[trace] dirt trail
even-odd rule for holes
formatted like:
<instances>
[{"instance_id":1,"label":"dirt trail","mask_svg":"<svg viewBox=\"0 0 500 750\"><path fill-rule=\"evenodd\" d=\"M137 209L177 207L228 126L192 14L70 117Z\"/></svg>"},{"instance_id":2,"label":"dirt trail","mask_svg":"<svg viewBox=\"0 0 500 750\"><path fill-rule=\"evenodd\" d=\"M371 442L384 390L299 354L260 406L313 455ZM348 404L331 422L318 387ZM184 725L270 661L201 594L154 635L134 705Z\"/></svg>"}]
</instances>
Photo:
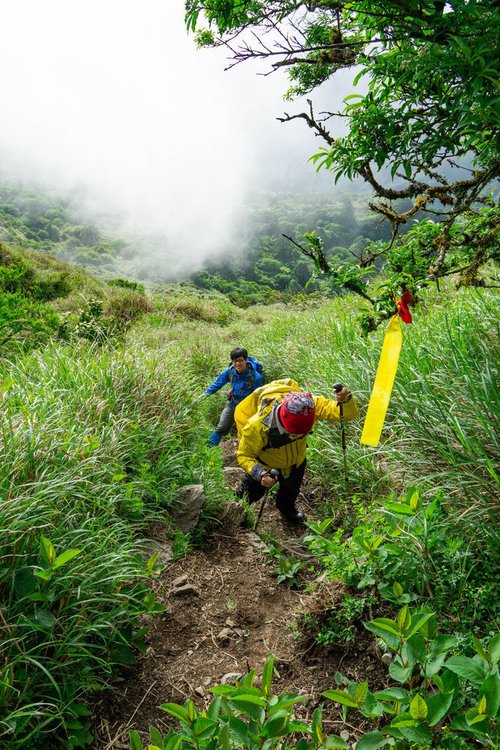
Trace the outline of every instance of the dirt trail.
<instances>
[{"instance_id":1,"label":"dirt trail","mask_svg":"<svg viewBox=\"0 0 500 750\"><path fill-rule=\"evenodd\" d=\"M137 729L146 745L148 725L155 725L162 733L167 731L171 719L157 707L166 702L182 703L189 697L200 707L209 705L212 696L208 688L223 682L233 682L251 669L256 669L258 676L269 654L274 654L279 675L273 682L274 691L306 693L310 698L297 708L297 717L308 718L321 701L320 692L335 687L334 675L338 669L351 679L370 678L370 686L380 671L380 661L372 649L371 638L359 623L356 643L326 649L317 645L314 639L305 637L299 628L305 613L320 618L327 607L333 607L342 598L343 590L339 584L316 585L312 593L305 593L303 586L297 591L277 582L276 564L266 552L266 545L252 529L229 526L215 534L204 550L190 553L187 559L172 563L165 568L155 586L158 598L168 609L150 623L147 652L116 687L116 692L105 693L94 708L96 714L94 750L129 750L128 729ZM299 538L305 531L283 526L271 500L267 501L259 526L259 534L270 533L290 554L297 549L299 558L305 554ZM327 727L330 732L350 731L353 741L357 738L353 728L343 724L338 706L327 701ZM301 496L299 504L311 516L305 497ZM311 564L304 576L311 578L316 574Z\"/></svg>"}]
</instances>

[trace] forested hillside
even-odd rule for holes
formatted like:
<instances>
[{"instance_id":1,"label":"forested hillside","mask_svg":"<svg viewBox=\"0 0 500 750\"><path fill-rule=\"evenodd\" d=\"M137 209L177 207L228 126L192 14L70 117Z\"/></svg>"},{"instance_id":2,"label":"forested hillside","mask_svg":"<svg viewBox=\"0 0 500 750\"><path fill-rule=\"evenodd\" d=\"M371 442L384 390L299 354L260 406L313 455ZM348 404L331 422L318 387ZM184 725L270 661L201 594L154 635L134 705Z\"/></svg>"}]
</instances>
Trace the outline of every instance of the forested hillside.
<instances>
[{"instance_id":1,"label":"forested hillside","mask_svg":"<svg viewBox=\"0 0 500 750\"><path fill-rule=\"evenodd\" d=\"M368 242L387 238L387 229L368 213L364 204L366 191L339 189L331 194L312 191L291 194L279 193L261 193L254 196L242 214L238 237L229 241L222 237L220 253L196 264L187 272L176 268L175 260L169 261L169 239L150 236L131 237L116 216L101 214L94 217L82 208L86 195L77 192L64 194L12 181L0 184L0 236L5 241L50 254L85 267L105 279L124 276L151 283L168 282L188 277L198 288L215 289L228 295L235 304L245 306L259 302L279 301L299 293L331 292L332 286L319 280L310 283L313 270L311 264L285 235L290 235L298 241L307 233L316 230L323 239L328 257L341 261L352 260Z\"/></svg>"},{"instance_id":2,"label":"forested hillside","mask_svg":"<svg viewBox=\"0 0 500 750\"><path fill-rule=\"evenodd\" d=\"M381 747L396 736L399 748L432 747L448 750L497 746L499 641L495 592L498 503L498 298L494 289L455 289L452 278L439 290L424 289L411 326L406 325L400 364L380 447L368 449L358 443L384 334L361 335L356 295L240 309L220 294L177 284L150 294L134 281L109 284L43 253L3 246L1 260L1 376L2 392L0 506L1 677L0 736L4 748L119 748L132 730L131 748L146 746L149 734L154 747L192 747L193 732L200 747L223 747L225 727L237 723L241 747L252 747L249 730L270 748L285 740L288 747ZM262 572L275 570L269 585L284 606L283 587L299 591L305 609L281 610L290 620L269 626L274 639L292 632L297 648L293 681L286 661L255 662L240 666L260 673L206 692L177 683L169 690L169 659L141 657L164 627L171 630L169 594L174 568L160 566L152 537L169 545L178 572L194 552L242 539L257 519L255 506L245 507L244 527L231 530L223 519L235 495L223 471L223 454L206 442L225 400L225 393L201 400L202 392L227 362L230 348L243 344L264 363L266 380L292 376L305 389L328 396L339 379L349 385L358 401L361 417L347 426L347 483L339 431L325 422L318 425L309 439L309 465L303 500L309 509L310 522L293 550L276 526L271 502L258 528L263 544ZM180 487L201 483L205 498L198 524L191 532L181 532L173 519ZM101 732L103 710L116 699L101 692L110 687L127 696L135 684L134 705L122 704L115 741ZM232 617L237 567L216 586L227 606L221 622ZM309 690L325 706L292 720ZM323 666L314 685L300 682L312 654ZM210 667L221 646L209 638L198 657ZM166 710L181 726L158 723L156 705L167 700ZM271 614L263 608L242 640ZM160 667L165 676L159 684L149 671ZM358 655L370 645L371 663ZM142 677L126 671L135 661ZM176 705L181 691L188 703ZM102 719L95 725L96 702ZM326 686L322 674L333 675Z\"/></svg>"}]
</instances>

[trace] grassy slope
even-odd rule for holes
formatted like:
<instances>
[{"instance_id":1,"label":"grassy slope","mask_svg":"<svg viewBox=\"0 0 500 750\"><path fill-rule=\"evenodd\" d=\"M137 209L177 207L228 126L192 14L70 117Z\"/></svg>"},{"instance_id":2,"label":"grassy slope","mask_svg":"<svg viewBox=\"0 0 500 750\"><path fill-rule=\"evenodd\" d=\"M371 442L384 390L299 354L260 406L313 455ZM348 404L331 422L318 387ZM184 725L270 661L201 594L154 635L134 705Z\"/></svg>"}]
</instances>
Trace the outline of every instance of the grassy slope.
<instances>
[{"instance_id":1,"label":"grassy slope","mask_svg":"<svg viewBox=\"0 0 500 750\"><path fill-rule=\"evenodd\" d=\"M151 297L152 311L134 324L123 343L116 339L103 349L76 338L1 362L3 409L0 438L2 447L0 534L0 589L7 604L0 619L4 668L0 691L3 696L0 736L11 747L46 747L47 737L86 736L81 698L129 658L139 641L137 615L155 609L142 582L149 572L135 551L148 519L168 519L168 508L180 484L203 481L208 498L199 541L225 496L218 453L205 448L205 438L222 405L222 393L200 403L197 399L226 361L233 345L244 345L265 364L267 379L292 375L305 388L328 395L335 381L342 380L357 393L363 416L378 359L383 331L367 339L361 338L356 323L357 300L347 296L314 307L280 306L236 309L220 296L201 294L180 286ZM441 489L450 523L460 521L460 531L475 555L466 559L476 568L482 564L487 583L489 561L475 554L481 543L489 550L493 501L499 484L493 466L498 454L494 428L496 392L493 367L498 335L493 296L487 292L427 292L411 326L406 328L399 372L381 448L369 450L358 445L362 419L348 426L350 484L343 486L338 432L323 423L311 438L310 470L337 501L324 507L325 513L338 512L356 495L365 505L395 489L402 491L418 482L429 497ZM80 271L68 269L75 283L70 296L53 304L75 316L90 296L107 300L113 291ZM50 540L56 554L79 549L79 554L54 569L51 548L43 539ZM30 253L30 259L41 266L59 263Z\"/></svg>"}]
</instances>

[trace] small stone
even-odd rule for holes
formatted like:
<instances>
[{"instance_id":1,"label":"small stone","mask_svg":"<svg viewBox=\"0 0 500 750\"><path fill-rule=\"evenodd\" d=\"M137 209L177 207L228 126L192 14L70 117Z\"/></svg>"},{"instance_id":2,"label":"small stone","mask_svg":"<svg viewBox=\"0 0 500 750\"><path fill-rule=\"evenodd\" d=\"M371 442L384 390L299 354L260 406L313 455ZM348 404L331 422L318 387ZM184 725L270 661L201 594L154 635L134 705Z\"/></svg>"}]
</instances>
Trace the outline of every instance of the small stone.
<instances>
[{"instance_id":1,"label":"small stone","mask_svg":"<svg viewBox=\"0 0 500 750\"><path fill-rule=\"evenodd\" d=\"M221 680L221 684L225 684L226 685L228 684L235 685L237 681L241 679L242 675L243 674L239 673L233 672L235 673L228 673L223 676Z\"/></svg>"},{"instance_id":2,"label":"small stone","mask_svg":"<svg viewBox=\"0 0 500 750\"><path fill-rule=\"evenodd\" d=\"M340 736L344 741L348 741L350 736L350 734L347 730L343 730L340 732Z\"/></svg>"},{"instance_id":3,"label":"small stone","mask_svg":"<svg viewBox=\"0 0 500 750\"><path fill-rule=\"evenodd\" d=\"M230 639L231 635L231 631L228 627L224 628L217 634L216 638L217 640L222 642L226 642Z\"/></svg>"},{"instance_id":4,"label":"small stone","mask_svg":"<svg viewBox=\"0 0 500 750\"><path fill-rule=\"evenodd\" d=\"M182 586L188 581L188 576L189 575L185 574L175 578L172 582L172 587L175 588Z\"/></svg>"},{"instance_id":5,"label":"small stone","mask_svg":"<svg viewBox=\"0 0 500 750\"><path fill-rule=\"evenodd\" d=\"M212 678L210 677L206 677L203 681L203 686L207 687L210 686L211 682L212 682Z\"/></svg>"},{"instance_id":6,"label":"small stone","mask_svg":"<svg viewBox=\"0 0 500 750\"><path fill-rule=\"evenodd\" d=\"M235 623L232 619L228 617L225 622L225 625L230 628L234 628L235 624Z\"/></svg>"},{"instance_id":7,"label":"small stone","mask_svg":"<svg viewBox=\"0 0 500 750\"><path fill-rule=\"evenodd\" d=\"M205 691L203 687L201 686L199 686L194 689L195 694L196 694L201 697L204 697L205 695Z\"/></svg>"},{"instance_id":8,"label":"small stone","mask_svg":"<svg viewBox=\"0 0 500 750\"><path fill-rule=\"evenodd\" d=\"M383 654L382 653L381 659L382 663L386 665L390 665L393 661L392 654L391 654L387 652Z\"/></svg>"}]
</instances>

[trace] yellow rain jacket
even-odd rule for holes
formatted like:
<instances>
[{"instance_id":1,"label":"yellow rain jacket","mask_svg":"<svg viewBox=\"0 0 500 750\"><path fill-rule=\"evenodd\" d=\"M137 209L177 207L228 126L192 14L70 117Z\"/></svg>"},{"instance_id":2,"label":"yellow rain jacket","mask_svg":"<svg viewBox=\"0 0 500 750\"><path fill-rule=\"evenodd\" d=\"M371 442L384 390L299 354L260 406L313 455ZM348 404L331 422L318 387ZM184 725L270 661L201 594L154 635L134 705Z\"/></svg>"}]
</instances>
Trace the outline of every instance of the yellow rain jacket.
<instances>
[{"instance_id":1,"label":"yellow rain jacket","mask_svg":"<svg viewBox=\"0 0 500 750\"><path fill-rule=\"evenodd\" d=\"M235 420L238 430L239 444L237 455L238 462L247 473L252 475L252 468L257 464L267 469L272 468L280 469L286 477L292 467L300 465L306 459L307 435L289 435L290 439L278 447L273 447L269 440L269 426L265 422L276 403L281 403L285 395L291 391L301 391L299 384L293 379L276 380L257 389L240 403L235 410ZM337 401L319 396L314 396L316 419L340 421L340 410ZM348 421L356 418L359 412L353 396L344 406L344 419Z\"/></svg>"}]
</instances>

